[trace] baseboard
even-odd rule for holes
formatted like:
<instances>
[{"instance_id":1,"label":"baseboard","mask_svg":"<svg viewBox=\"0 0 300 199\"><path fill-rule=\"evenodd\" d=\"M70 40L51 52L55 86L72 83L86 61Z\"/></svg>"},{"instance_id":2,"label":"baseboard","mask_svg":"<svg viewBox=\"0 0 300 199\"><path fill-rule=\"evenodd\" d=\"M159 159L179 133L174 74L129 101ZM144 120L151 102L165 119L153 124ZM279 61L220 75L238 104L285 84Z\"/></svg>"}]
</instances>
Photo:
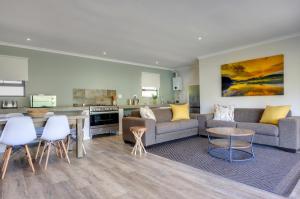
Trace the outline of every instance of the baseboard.
<instances>
[{"instance_id":1,"label":"baseboard","mask_svg":"<svg viewBox=\"0 0 300 199\"><path fill-rule=\"evenodd\" d=\"M207 138L209 136L205 135L199 134L199 137Z\"/></svg>"},{"instance_id":2,"label":"baseboard","mask_svg":"<svg viewBox=\"0 0 300 199\"><path fill-rule=\"evenodd\" d=\"M278 149L288 152L292 153L296 153L299 152L299 148L298 150L296 149L292 149L281 147L277 147Z\"/></svg>"}]
</instances>

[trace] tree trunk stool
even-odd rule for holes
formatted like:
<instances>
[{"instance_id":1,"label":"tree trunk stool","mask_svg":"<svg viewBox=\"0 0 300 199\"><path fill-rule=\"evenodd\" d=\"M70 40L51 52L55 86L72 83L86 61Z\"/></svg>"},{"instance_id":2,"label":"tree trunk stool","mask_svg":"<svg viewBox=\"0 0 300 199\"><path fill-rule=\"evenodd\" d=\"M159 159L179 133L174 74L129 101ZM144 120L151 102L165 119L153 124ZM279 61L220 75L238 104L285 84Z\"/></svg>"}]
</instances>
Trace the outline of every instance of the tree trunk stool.
<instances>
[{"instance_id":1,"label":"tree trunk stool","mask_svg":"<svg viewBox=\"0 0 300 199\"><path fill-rule=\"evenodd\" d=\"M134 136L136 141L132 151L131 154L132 154L136 155L138 150L141 156L142 154L143 153L147 153L145 149L142 141L142 137L146 130L146 128L141 126L133 126L135 127L130 127L130 131L132 132Z\"/></svg>"}]
</instances>

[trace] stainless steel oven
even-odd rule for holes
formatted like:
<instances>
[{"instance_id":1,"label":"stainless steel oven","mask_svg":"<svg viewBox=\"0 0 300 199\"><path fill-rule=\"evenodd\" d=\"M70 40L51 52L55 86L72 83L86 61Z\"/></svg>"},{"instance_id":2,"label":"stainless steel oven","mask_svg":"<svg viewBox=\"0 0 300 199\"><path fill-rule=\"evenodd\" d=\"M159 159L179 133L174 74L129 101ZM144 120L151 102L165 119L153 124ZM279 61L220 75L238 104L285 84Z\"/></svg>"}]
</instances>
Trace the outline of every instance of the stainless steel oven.
<instances>
[{"instance_id":1,"label":"stainless steel oven","mask_svg":"<svg viewBox=\"0 0 300 199\"><path fill-rule=\"evenodd\" d=\"M118 132L119 124L119 114L118 107L114 106L91 106L90 109L90 128L91 138L95 135L102 134L115 134Z\"/></svg>"}]
</instances>

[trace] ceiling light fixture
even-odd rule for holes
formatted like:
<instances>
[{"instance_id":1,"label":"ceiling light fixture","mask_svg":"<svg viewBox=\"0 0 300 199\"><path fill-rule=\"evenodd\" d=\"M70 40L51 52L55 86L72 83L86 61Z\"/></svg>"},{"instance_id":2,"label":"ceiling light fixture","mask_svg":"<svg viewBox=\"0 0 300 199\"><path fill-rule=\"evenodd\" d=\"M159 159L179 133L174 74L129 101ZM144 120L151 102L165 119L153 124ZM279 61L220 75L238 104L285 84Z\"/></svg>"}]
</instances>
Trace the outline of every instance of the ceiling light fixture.
<instances>
[{"instance_id":1,"label":"ceiling light fixture","mask_svg":"<svg viewBox=\"0 0 300 199\"><path fill-rule=\"evenodd\" d=\"M103 55L107 55L107 52L105 51L103 51Z\"/></svg>"},{"instance_id":2,"label":"ceiling light fixture","mask_svg":"<svg viewBox=\"0 0 300 199\"><path fill-rule=\"evenodd\" d=\"M30 38L26 38L26 41L31 41L31 39Z\"/></svg>"},{"instance_id":3,"label":"ceiling light fixture","mask_svg":"<svg viewBox=\"0 0 300 199\"><path fill-rule=\"evenodd\" d=\"M199 37L197 38L199 41L203 39L201 36L197 36Z\"/></svg>"}]
</instances>

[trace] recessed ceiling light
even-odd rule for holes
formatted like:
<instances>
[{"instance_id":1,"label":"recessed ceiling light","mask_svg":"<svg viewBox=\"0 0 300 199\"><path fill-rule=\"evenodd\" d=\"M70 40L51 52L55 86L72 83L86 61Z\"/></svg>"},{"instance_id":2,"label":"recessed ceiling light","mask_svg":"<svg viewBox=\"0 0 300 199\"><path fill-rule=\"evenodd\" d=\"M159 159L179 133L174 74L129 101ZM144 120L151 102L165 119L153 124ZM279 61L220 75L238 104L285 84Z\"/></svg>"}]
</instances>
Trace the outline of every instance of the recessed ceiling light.
<instances>
[{"instance_id":1,"label":"recessed ceiling light","mask_svg":"<svg viewBox=\"0 0 300 199\"><path fill-rule=\"evenodd\" d=\"M157 61L154 63L158 65L159 63L159 61Z\"/></svg>"},{"instance_id":2,"label":"recessed ceiling light","mask_svg":"<svg viewBox=\"0 0 300 199\"><path fill-rule=\"evenodd\" d=\"M31 39L30 38L26 38L26 41L31 41Z\"/></svg>"},{"instance_id":3,"label":"recessed ceiling light","mask_svg":"<svg viewBox=\"0 0 300 199\"><path fill-rule=\"evenodd\" d=\"M201 36L198 36L197 38L199 41L203 39Z\"/></svg>"},{"instance_id":4,"label":"recessed ceiling light","mask_svg":"<svg viewBox=\"0 0 300 199\"><path fill-rule=\"evenodd\" d=\"M103 51L103 55L107 55L107 52L105 51Z\"/></svg>"}]
</instances>

